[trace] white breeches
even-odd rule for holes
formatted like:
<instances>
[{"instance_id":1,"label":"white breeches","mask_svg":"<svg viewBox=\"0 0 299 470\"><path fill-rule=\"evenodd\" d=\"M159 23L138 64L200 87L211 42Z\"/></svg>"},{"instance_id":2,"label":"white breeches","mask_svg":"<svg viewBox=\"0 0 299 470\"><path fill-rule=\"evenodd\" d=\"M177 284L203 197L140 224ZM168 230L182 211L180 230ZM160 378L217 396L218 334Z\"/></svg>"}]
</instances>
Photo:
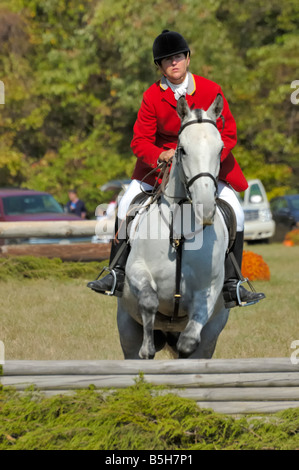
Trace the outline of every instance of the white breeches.
<instances>
[{"instance_id":1,"label":"white breeches","mask_svg":"<svg viewBox=\"0 0 299 470\"><path fill-rule=\"evenodd\" d=\"M237 231L244 231L244 213L239 201L235 193L231 187L226 183L222 181L218 181L218 197L228 202L232 207L235 213L237 222ZM122 197L119 203L118 214L119 219L123 220L126 216L130 204L136 195L137 196L140 192L142 187L146 191L150 191L153 187L153 186L135 179L133 179L126 191Z\"/></svg>"},{"instance_id":2,"label":"white breeches","mask_svg":"<svg viewBox=\"0 0 299 470\"><path fill-rule=\"evenodd\" d=\"M235 213L237 224L237 231L241 233L244 229L244 212L242 207L236 194L232 188L226 183L225 182L220 180L218 183L218 196L219 198L224 200L231 205Z\"/></svg>"},{"instance_id":3,"label":"white breeches","mask_svg":"<svg viewBox=\"0 0 299 470\"><path fill-rule=\"evenodd\" d=\"M119 203L118 210L118 218L122 220L125 219L128 210L131 203L135 196L136 196L140 193L142 189L145 191L149 191L153 189L153 186L150 185L144 182L142 182L136 179L135 179L133 180L132 180L129 186L122 197Z\"/></svg>"}]
</instances>

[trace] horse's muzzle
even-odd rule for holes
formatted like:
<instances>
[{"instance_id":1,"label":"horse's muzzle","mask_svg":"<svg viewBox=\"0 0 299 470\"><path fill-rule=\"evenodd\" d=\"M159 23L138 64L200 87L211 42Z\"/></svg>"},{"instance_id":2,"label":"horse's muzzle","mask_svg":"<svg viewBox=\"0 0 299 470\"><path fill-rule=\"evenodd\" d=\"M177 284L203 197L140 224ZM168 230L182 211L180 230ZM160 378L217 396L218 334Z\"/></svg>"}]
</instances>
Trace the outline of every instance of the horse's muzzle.
<instances>
[{"instance_id":1,"label":"horse's muzzle","mask_svg":"<svg viewBox=\"0 0 299 470\"><path fill-rule=\"evenodd\" d=\"M214 223L215 214L216 210L216 203L211 210L210 208L210 211L205 211L205 206L203 209L202 218L202 222L204 226L209 225L213 225Z\"/></svg>"}]
</instances>

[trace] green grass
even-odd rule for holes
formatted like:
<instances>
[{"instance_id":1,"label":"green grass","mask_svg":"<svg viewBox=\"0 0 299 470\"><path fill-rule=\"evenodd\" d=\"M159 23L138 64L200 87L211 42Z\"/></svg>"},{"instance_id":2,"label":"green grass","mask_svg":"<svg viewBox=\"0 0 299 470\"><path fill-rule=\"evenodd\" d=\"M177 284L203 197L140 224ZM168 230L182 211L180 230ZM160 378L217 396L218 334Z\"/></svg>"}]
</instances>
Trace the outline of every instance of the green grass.
<instances>
[{"instance_id":1,"label":"green grass","mask_svg":"<svg viewBox=\"0 0 299 470\"><path fill-rule=\"evenodd\" d=\"M241 308L235 308L231 310L229 320L218 341L215 357L289 357L292 351L290 347L292 341L299 340L298 315L299 309L298 287L299 283L299 246L289 248L279 244L271 244L269 245L260 245L246 246L246 249L261 255L270 268L271 277L270 281L253 283L256 290L266 293L267 298L252 306Z\"/></svg>"},{"instance_id":2,"label":"green grass","mask_svg":"<svg viewBox=\"0 0 299 470\"><path fill-rule=\"evenodd\" d=\"M5 359L30 359L34 360L63 359L122 359L116 326L116 302L107 297L100 298L86 287L87 280L65 280L58 281L50 278L31 281L17 280L8 283L2 291L1 313L0 336L5 345Z\"/></svg>"},{"instance_id":3,"label":"green grass","mask_svg":"<svg viewBox=\"0 0 299 470\"><path fill-rule=\"evenodd\" d=\"M6 359L67 359L123 359L119 342L116 321L116 299L97 294L86 287L88 281L96 277L103 263L63 263L59 260L49 260L26 257L8 260L4 259L0 260L0 285L1 307L0 340L4 341ZM299 300L297 295L299 280L299 247L287 247L278 244L249 246L245 248L262 255L270 267L271 281L253 283L256 289L265 292L267 298L254 306L232 309L226 326L219 338L214 357L220 358L271 357L289 357L292 351L290 347L292 341L299 340L298 320ZM170 357L168 352L161 352L156 357L161 359Z\"/></svg>"}]
</instances>

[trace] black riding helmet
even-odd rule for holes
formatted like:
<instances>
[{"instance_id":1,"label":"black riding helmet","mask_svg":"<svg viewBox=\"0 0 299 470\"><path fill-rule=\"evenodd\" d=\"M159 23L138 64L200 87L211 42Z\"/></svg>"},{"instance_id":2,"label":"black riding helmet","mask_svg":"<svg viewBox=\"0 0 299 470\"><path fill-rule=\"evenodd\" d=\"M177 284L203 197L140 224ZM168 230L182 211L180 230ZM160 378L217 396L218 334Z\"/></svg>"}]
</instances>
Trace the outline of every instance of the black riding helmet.
<instances>
[{"instance_id":1,"label":"black riding helmet","mask_svg":"<svg viewBox=\"0 0 299 470\"><path fill-rule=\"evenodd\" d=\"M185 54L189 53L190 55L190 50L188 45L186 41L183 36L176 32L167 30L163 30L161 34L156 38L153 44L153 52L154 62L159 65L162 59L176 54L185 53Z\"/></svg>"}]
</instances>

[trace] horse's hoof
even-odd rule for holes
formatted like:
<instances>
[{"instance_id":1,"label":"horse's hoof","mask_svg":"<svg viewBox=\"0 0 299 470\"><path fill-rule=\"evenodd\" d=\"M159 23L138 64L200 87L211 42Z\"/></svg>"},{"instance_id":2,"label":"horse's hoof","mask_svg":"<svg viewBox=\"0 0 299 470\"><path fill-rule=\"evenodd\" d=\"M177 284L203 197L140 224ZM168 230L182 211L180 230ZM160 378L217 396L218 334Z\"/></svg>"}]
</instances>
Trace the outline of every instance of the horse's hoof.
<instances>
[{"instance_id":1,"label":"horse's hoof","mask_svg":"<svg viewBox=\"0 0 299 470\"><path fill-rule=\"evenodd\" d=\"M180 358L188 358L197 348L200 342L194 339L186 338L182 339L182 341L179 340L177 344L177 348L179 355Z\"/></svg>"},{"instance_id":2,"label":"horse's hoof","mask_svg":"<svg viewBox=\"0 0 299 470\"><path fill-rule=\"evenodd\" d=\"M139 352L139 356L141 360L142 359L149 360L154 359L155 355L155 351L153 352L145 350L142 347Z\"/></svg>"},{"instance_id":3,"label":"horse's hoof","mask_svg":"<svg viewBox=\"0 0 299 470\"><path fill-rule=\"evenodd\" d=\"M179 354L179 359L188 359L188 358L190 355L190 353L185 353L187 352L180 351Z\"/></svg>"}]
</instances>

